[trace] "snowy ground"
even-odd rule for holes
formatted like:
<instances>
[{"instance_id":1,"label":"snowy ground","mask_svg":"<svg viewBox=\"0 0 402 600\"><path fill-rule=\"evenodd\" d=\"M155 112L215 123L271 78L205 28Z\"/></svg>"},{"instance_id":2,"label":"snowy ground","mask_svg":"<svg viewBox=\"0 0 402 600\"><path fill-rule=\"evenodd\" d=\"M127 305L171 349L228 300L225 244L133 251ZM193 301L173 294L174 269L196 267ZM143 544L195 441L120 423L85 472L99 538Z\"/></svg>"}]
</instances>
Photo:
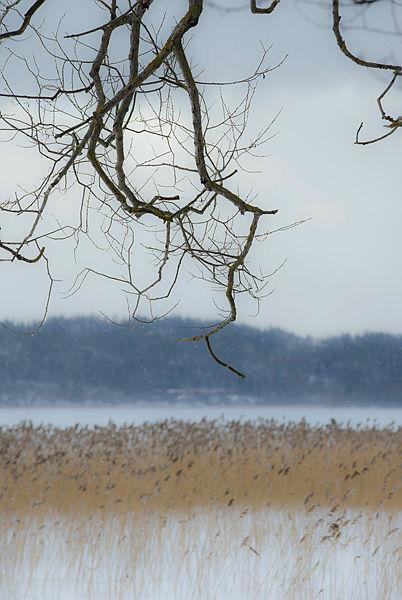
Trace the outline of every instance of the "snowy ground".
<instances>
[{"instance_id":1,"label":"snowy ground","mask_svg":"<svg viewBox=\"0 0 402 600\"><path fill-rule=\"evenodd\" d=\"M114 514L82 520L54 515L40 521L22 517L1 517L0 522L0 600L336 600L400 600L402 596L402 514L370 513L314 506L313 501L296 509L285 505L258 512L235 505L220 510L212 500L210 508L190 514L162 514L135 518L119 512L119 503ZM297 421L304 417L310 423L326 423L333 417L339 422L366 423L366 418L385 426L395 420L397 425L402 423L402 409L277 407L213 408L157 407L153 408L116 407L82 408L0 408L0 425L12 425L24 420L65 426L76 424L104 425L111 419L118 424L126 422L140 423L170 418L194 421L206 416L213 420L223 414L226 419L252 419L260 417Z\"/></svg>"},{"instance_id":2,"label":"snowy ground","mask_svg":"<svg viewBox=\"0 0 402 600\"><path fill-rule=\"evenodd\" d=\"M0 600L299 600L398 600L402 598L400 536L401 517L382 514L365 514L360 512L337 513L322 509L294 511L284 508L280 510L269 508L260 513L232 508L189 515L161 516L148 520L128 521L127 516L117 514L106 521L68 522L55 518L51 521L26 524L16 521L13 531L3 536L3 558L0 569Z\"/></svg>"}]
</instances>

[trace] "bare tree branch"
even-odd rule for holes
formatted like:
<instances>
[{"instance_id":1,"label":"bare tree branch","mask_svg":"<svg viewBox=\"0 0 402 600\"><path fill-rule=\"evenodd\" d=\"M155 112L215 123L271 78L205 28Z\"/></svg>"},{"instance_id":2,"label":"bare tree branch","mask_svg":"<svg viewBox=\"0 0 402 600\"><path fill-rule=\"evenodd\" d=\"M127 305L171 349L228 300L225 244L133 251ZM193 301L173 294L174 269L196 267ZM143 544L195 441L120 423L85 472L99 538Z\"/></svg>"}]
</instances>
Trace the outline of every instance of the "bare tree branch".
<instances>
[{"instance_id":1,"label":"bare tree branch","mask_svg":"<svg viewBox=\"0 0 402 600\"><path fill-rule=\"evenodd\" d=\"M5 33L0 33L0 42L5 39L12 38L22 35L31 23L31 19L40 8L44 4L46 0L36 0L31 6L24 16L21 24L19 28L14 30L3 32ZM17 3L15 1L12 7L14 7ZM2 18L0 25L1 25L3 20Z\"/></svg>"},{"instance_id":2,"label":"bare tree branch","mask_svg":"<svg viewBox=\"0 0 402 600\"><path fill-rule=\"evenodd\" d=\"M5 47L0 97L12 102L12 112L0 111L0 126L12 142L20 138L29 144L49 166L47 173L34 190L16 191L12 198L0 203L0 213L12 218L24 217L24 233L10 242L0 242L0 249L8 261L38 262L45 259L52 291L54 279L49 270L50 250L56 242L74 243L74 260L87 243L113 261L114 267L102 270L98 264L90 264L79 270L67 296L78 292L91 277L98 277L121 286L130 300L131 319L143 322L158 319L154 306L169 300L175 306L174 292L185 274L208 284L226 301L226 307L219 309L220 321L200 336L193 336L191 340L203 339L212 358L219 364L242 378L242 373L220 359L212 349L209 338L237 319L237 295L246 293L258 306L270 276L254 273L247 262L252 246L264 238L256 231L261 218L276 215L277 209L257 205L241 193L234 180L242 172L251 172L244 163L255 160L258 152L270 138L269 131L275 118L250 137L248 123L256 88L275 67L267 67L268 50L263 46L256 67L249 75L233 81L202 81L195 74L188 56L188 32L198 24L204 9L203 0L188 0L186 9L167 32L147 14L154 0L138 0L127 4L114 0L96 4L108 18L100 25L62 36L35 29L31 19L43 2L33 4L21 27L7 32L9 44L29 26L33 37L54 64L54 74L45 76L34 58ZM73 226L56 217L62 194L71 195L82 194ZM232 107L225 98L223 90L232 85L243 86L243 93ZM24 71L27 90L15 89L14 72L8 65L19 65ZM27 251L40 241L46 243L47 256L42 248L32 259ZM251 11L269 13L279 3L275 0L270 7L262 9L251 1ZM146 275L138 276L138 261L149 260ZM2 14L2 25L17 5L11 3ZM163 307L162 314L168 314L172 308Z\"/></svg>"}]
</instances>

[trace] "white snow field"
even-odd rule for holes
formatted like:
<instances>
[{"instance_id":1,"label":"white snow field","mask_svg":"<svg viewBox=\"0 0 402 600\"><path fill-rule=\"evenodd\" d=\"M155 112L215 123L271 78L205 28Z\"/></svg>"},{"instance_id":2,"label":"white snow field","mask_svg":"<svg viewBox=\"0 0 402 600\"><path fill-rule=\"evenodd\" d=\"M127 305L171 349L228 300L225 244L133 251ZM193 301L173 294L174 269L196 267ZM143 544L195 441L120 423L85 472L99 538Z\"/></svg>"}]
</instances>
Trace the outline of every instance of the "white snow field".
<instances>
[{"instance_id":1,"label":"white snow field","mask_svg":"<svg viewBox=\"0 0 402 600\"><path fill-rule=\"evenodd\" d=\"M270 508L257 512L229 508L183 515L155 516L151 519L132 518L118 513L103 523L95 519L64 521L55 517L45 522L16 522L12 532L2 532L2 557L0 569L0 600L308 600L400 600L402 594L400 534L401 516L382 513L372 514L354 511L338 513L320 508L296 510L284 507L280 510Z\"/></svg>"}]
</instances>

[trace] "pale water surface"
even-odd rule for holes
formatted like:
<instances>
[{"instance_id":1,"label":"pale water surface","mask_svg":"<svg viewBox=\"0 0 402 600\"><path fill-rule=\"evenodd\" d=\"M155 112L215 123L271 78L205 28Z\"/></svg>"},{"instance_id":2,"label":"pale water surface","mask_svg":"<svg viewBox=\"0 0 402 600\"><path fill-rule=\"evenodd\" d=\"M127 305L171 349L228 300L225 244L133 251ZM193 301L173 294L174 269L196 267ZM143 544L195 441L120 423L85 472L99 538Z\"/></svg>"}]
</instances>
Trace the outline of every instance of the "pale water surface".
<instances>
[{"instance_id":1,"label":"pale water surface","mask_svg":"<svg viewBox=\"0 0 402 600\"><path fill-rule=\"evenodd\" d=\"M316 424L325 425L332 419L344 424L350 422L353 426L370 423L380 426L386 426L392 423L398 426L402 425L402 408L361 407L289 406L195 406L161 406L79 406L51 407L0 407L0 426L12 426L24 421L32 421L34 425L49 424L60 427L72 426L78 423L82 425L106 425L110 420L117 425L125 423L141 424L147 421L152 422L169 419L180 419L188 421L198 421L205 417L209 419L244 420L255 420L259 418L297 422L304 418L310 424Z\"/></svg>"}]
</instances>

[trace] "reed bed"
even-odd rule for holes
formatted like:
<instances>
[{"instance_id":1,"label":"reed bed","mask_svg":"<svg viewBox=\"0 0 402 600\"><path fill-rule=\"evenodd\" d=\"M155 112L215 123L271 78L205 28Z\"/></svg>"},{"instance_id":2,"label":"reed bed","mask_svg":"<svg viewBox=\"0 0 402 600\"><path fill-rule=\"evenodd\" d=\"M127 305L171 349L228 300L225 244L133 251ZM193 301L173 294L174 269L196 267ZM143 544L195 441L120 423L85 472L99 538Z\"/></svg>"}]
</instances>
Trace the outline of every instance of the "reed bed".
<instances>
[{"instance_id":1,"label":"reed bed","mask_svg":"<svg viewBox=\"0 0 402 600\"><path fill-rule=\"evenodd\" d=\"M195 507L230 506L259 509L269 506L296 505L300 504L376 510L399 510L402 506L402 428L343 427L335 423L325 427L312 427L303 422L296 424L280 424L274 421L224 422L204 420L198 423L168 421L137 426L75 427L63 429L25 424L0 430L0 513L42 515L52 509L60 513L86 514L123 512L188 511Z\"/></svg>"},{"instance_id":2,"label":"reed bed","mask_svg":"<svg viewBox=\"0 0 402 600\"><path fill-rule=\"evenodd\" d=\"M367 424L354 427L333 422L327 427L279 423L274 421L232 422L203 420L197 423L170 421L125 426L53 428L26 423L0 430L0 534L1 538L0 597L9 600L100 600L214 600L313 600L398 600L402 597L401 582L402 429L392 426L383 429Z\"/></svg>"},{"instance_id":3,"label":"reed bed","mask_svg":"<svg viewBox=\"0 0 402 600\"><path fill-rule=\"evenodd\" d=\"M243 511L216 508L207 510L196 510L189 514L161 516L156 515L138 519L133 515L117 514L85 519L59 516L42 520L21 520L13 525L13 533L3 543L3 559L0 563L0 597L6 600L227 600L373 600L401 600L400 519L394 514L371 514L365 511L348 510L335 513L324 509L304 510L268 508L260 511Z\"/></svg>"}]
</instances>

